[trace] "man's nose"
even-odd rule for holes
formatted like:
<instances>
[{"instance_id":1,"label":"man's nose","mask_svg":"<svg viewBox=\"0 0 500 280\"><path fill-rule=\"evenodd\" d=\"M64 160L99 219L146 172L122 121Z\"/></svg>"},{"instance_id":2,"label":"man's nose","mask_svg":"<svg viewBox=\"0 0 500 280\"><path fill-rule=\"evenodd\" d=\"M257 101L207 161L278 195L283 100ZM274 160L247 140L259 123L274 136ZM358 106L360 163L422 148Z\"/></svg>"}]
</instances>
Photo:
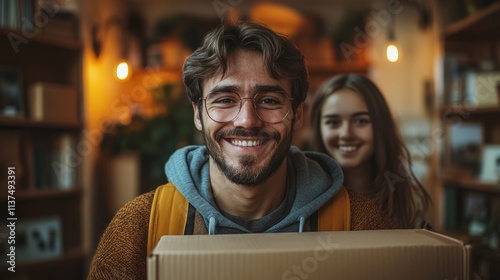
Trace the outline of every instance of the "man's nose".
<instances>
[{"instance_id":1,"label":"man's nose","mask_svg":"<svg viewBox=\"0 0 500 280\"><path fill-rule=\"evenodd\" d=\"M250 128L260 126L262 125L262 122L258 116L256 110L255 106L254 108L253 98L242 98L241 103L242 101L241 107L239 113L233 122L234 126L246 128Z\"/></svg>"}]
</instances>

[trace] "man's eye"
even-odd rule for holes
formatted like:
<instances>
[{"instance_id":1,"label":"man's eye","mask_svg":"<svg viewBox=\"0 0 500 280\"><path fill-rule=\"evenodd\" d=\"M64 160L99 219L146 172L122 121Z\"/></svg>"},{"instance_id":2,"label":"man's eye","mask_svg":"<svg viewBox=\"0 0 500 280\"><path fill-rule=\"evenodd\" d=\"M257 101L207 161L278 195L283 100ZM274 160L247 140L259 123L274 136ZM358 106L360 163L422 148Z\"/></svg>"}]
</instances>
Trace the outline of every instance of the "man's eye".
<instances>
[{"instance_id":1,"label":"man's eye","mask_svg":"<svg viewBox=\"0 0 500 280\"><path fill-rule=\"evenodd\" d=\"M217 100L216 99L215 103L224 104L228 104L237 102L234 99L230 98L221 98Z\"/></svg>"},{"instance_id":2,"label":"man's eye","mask_svg":"<svg viewBox=\"0 0 500 280\"><path fill-rule=\"evenodd\" d=\"M274 98L264 98L260 100L259 103L266 104L270 105L281 104L280 100L278 100Z\"/></svg>"},{"instance_id":3,"label":"man's eye","mask_svg":"<svg viewBox=\"0 0 500 280\"><path fill-rule=\"evenodd\" d=\"M230 105L237 104L239 101L240 100L238 96L231 95L225 94L217 94L219 95L207 97L207 100L208 104L217 105L215 106L227 105L225 106Z\"/></svg>"}]
</instances>

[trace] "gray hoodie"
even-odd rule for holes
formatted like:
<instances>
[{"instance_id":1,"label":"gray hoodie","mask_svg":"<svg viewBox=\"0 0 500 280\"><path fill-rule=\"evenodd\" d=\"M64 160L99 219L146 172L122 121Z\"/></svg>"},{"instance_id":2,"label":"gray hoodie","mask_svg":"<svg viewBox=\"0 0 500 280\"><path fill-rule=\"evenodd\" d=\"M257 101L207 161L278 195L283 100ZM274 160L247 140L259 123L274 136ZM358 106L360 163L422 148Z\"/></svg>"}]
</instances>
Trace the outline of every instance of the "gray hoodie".
<instances>
[{"instance_id":1,"label":"gray hoodie","mask_svg":"<svg viewBox=\"0 0 500 280\"><path fill-rule=\"evenodd\" d=\"M339 191L344 179L340 166L329 156L314 152L303 152L295 147L291 147L287 160L287 170L289 174L287 188L294 191L286 191L290 202L284 217L269 224L262 232L280 232L303 231L306 219L315 212L334 195ZM211 192L209 172L209 157L205 146L188 146L176 151L170 158L165 166L166 177L170 180L182 194L202 216L208 229L209 234L224 233L250 233L248 229L235 222L219 211L215 203Z\"/></svg>"}]
</instances>

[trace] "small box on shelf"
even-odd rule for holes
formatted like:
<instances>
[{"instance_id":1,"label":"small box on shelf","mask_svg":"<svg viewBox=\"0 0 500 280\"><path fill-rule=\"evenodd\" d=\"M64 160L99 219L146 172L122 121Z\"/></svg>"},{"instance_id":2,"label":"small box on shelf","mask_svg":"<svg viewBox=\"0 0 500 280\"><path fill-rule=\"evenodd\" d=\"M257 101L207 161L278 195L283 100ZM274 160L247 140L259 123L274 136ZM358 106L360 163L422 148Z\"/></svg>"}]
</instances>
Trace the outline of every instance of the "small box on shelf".
<instances>
[{"instance_id":1,"label":"small box on shelf","mask_svg":"<svg viewBox=\"0 0 500 280\"><path fill-rule=\"evenodd\" d=\"M64 124L75 124L79 122L78 113L78 100L77 91L75 87L51 83L41 82L37 82L30 85L28 91L28 101L30 118L37 121L41 121Z\"/></svg>"},{"instance_id":2,"label":"small box on shelf","mask_svg":"<svg viewBox=\"0 0 500 280\"><path fill-rule=\"evenodd\" d=\"M78 27L78 22L74 14L68 13L59 13L48 19L47 24L42 27L41 32L41 36L45 37L57 39L72 40L76 40L79 38Z\"/></svg>"}]
</instances>

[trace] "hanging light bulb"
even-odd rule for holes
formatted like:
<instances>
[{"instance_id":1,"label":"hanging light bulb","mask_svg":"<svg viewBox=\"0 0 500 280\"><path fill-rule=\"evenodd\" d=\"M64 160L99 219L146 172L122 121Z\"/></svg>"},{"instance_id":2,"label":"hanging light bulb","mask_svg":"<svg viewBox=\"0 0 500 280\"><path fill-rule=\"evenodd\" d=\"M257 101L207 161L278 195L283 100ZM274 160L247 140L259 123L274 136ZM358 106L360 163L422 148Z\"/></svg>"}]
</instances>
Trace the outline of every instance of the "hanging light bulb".
<instances>
[{"instance_id":1,"label":"hanging light bulb","mask_svg":"<svg viewBox=\"0 0 500 280\"><path fill-rule=\"evenodd\" d=\"M121 60L117 65L115 69L115 76L118 80L123 81L127 80L130 77L131 73L131 69L129 63L125 60Z\"/></svg>"},{"instance_id":2,"label":"hanging light bulb","mask_svg":"<svg viewBox=\"0 0 500 280\"><path fill-rule=\"evenodd\" d=\"M388 35L388 44L386 48L386 57L388 61L393 62L393 63L398 61L400 56L400 52L398 47L396 43L395 42L394 25L395 17L391 22L389 26Z\"/></svg>"},{"instance_id":3,"label":"hanging light bulb","mask_svg":"<svg viewBox=\"0 0 500 280\"><path fill-rule=\"evenodd\" d=\"M387 45L386 51L386 55L387 59L391 62L397 62L399 58L399 50L397 46L391 42Z\"/></svg>"}]
</instances>

